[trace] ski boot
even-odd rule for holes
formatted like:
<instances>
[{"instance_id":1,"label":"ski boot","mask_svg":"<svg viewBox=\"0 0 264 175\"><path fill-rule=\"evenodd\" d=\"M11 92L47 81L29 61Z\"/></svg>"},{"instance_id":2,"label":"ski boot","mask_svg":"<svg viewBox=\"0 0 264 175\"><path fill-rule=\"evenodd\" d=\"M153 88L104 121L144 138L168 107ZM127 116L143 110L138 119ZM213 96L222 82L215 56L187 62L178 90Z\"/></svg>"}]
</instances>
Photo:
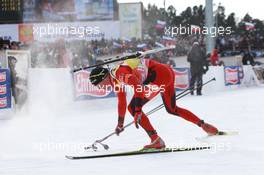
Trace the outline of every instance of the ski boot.
<instances>
[{"instance_id":1,"label":"ski boot","mask_svg":"<svg viewBox=\"0 0 264 175\"><path fill-rule=\"evenodd\" d=\"M159 137L158 137L148 145L145 145L143 149L162 149L166 147L165 144L165 142Z\"/></svg>"},{"instance_id":2,"label":"ski boot","mask_svg":"<svg viewBox=\"0 0 264 175\"><path fill-rule=\"evenodd\" d=\"M208 135L217 135L219 132L217 128L210 124L206 123L202 120L198 123L198 126L202 128Z\"/></svg>"}]
</instances>

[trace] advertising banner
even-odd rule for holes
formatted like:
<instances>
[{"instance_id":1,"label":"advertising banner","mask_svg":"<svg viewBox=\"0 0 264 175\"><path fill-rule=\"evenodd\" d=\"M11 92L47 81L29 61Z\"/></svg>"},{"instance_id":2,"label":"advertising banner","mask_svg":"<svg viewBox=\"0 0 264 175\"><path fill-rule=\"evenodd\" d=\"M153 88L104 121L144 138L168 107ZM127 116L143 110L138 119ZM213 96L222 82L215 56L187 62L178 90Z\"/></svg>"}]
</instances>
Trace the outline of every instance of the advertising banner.
<instances>
[{"instance_id":1,"label":"advertising banner","mask_svg":"<svg viewBox=\"0 0 264 175\"><path fill-rule=\"evenodd\" d=\"M142 37L142 4L140 3L120 3L119 6L119 12L120 30L121 28L120 33L122 38L133 38L133 37L141 39Z\"/></svg>"},{"instance_id":2,"label":"advertising banner","mask_svg":"<svg viewBox=\"0 0 264 175\"><path fill-rule=\"evenodd\" d=\"M81 71L79 71L74 73L73 77L74 81L75 97L76 100L91 99L99 98L114 97L115 93L111 90L106 90L100 89L92 85L89 80L89 72L85 70ZM190 73L190 69L188 68L176 68L175 70L174 68L175 76L175 88L177 91L181 91L186 89L189 88ZM154 91L152 92L153 89L143 88L145 89L143 90L147 92L146 94L150 96L156 96L154 95L158 93L158 91Z\"/></svg>"},{"instance_id":3,"label":"advertising banner","mask_svg":"<svg viewBox=\"0 0 264 175\"><path fill-rule=\"evenodd\" d=\"M24 22L59 22L57 21L65 22L69 21L88 20L112 20L114 15L113 0L54 0L50 1L28 0L23 0L23 18Z\"/></svg>"},{"instance_id":4,"label":"advertising banner","mask_svg":"<svg viewBox=\"0 0 264 175\"><path fill-rule=\"evenodd\" d=\"M255 73L256 77L256 78L260 84L264 84L264 67L262 66L254 66L253 69Z\"/></svg>"},{"instance_id":5,"label":"advertising banner","mask_svg":"<svg viewBox=\"0 0 264 175\"><path fill-rule=\"evenodd\" d=\"M225 86L235 85L239 85L240 84L241 70L240 66L224 66L225 83Z\"/></svg>"},{"instance_id":6,"label":"advertising banner","mask_svg":"<svg viewBox=\"0 0 264 175\"><path fill-rule=\"evenodd\" d=\"M175 85L176 91L181 91L189 88L190 84L189 86L190 78L190 69L188 68L176 68L174 69L175 77Z\"/></svg>"},{"instance_id":7,"label":"advertising banner","mask_svg":"<svg viewBox=\"0 0 264 175\"><path fill-rule=\"evenodd\" d=\"M31 66L31 61L30 52L28 51L11 50L7 50L6 52L6 56L8 60L8 65L10 70L10 74L12 78L12 93L14 97L14 101L18 106L22 106L25 102L27 98L28 83L28 71Z\"/></svg>"},{"instance_id":8,"label":"advertising banner","mask_svg":"<svg viewBox=\"0 0 264 175\"><path fill-rule=\"evenodd\" d=\"M75 0L75 8L76 16L77 20L94 20L105 19L112 20L114 15L113 0L89 0L91 1L83 0Z\"/></svg>"},{"instance_id":9,"label":"advertising banner","mask_svg":"<svg viewBox=\"0 0 264 175\"><path fill-rule=\"evenodd\" d=\"M87 99L101 98L108 97L113 97L115 93L110 90L109 91L102 89L100 89L92 85L89 79L89 74L91 74L87 71L83 70L84 71L79 71L74 73L74 80L75 98L76 100Z\"/></svg>"},{"instance_id":10,"label":"advertising banner","mask_svg":"<svg viewBox=\"0 0 264 175\"><path fill-rule=\"evenodd\" d=\"M2 40L18 41L19 41L18 32L18 25L16 24L7 24L5 25L1 25L0 28L0 38L4 39Z\"/></svg>"},{"instance_id":11,"label":"advertising banner","mask_svg":"<svg viewBox=\"0 0 264 175\"><path fill-rule=\"evenodd\" d=\"M19 24L19 41L22 42L29 42L34 40L33 29L33 25L31 24Z\"/></svg>"},{"instance_id":12,"label":"advertising banner","mask_svg":"<svg viewBox=\"0 0 264 175\"><path fill-rule=\"evenodd\" d=\"M6 56L6 54L4 50L3 50L1 51L0 52L0 69L7 69L8 67L8 62Z\"/></svg>"},{"instance_id":13,"label":"advertising banner","mask_svg":"<svg viewBox=\"0 0 264 175\"><path fill-rule=\"evenodd\" d=\"M10 71L7 69L0 69L0 110L2 109L11 108L11 88Z\"/></svg>"}]
</instances>

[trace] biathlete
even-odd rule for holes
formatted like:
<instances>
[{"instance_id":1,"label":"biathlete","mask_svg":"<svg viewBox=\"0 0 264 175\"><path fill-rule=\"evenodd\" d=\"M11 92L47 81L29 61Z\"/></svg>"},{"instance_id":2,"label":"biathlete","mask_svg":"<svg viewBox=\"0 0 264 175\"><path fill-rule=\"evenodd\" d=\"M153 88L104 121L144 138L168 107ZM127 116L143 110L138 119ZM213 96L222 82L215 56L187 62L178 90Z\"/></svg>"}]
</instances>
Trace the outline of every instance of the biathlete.
<instances>
[{"instance_id":1,"label":"biathlete","mask_svg":"<svg viewBox=\"0 0 264 175\"><path fill-rule=\"evenodd\" d=\"M217 128L205 122L188 110L180 107L176 105L176 100L174 84L175 80L175 75L172 69L167 65L148 59L143 59L135 58L124 61L115 67L116 68L109 69L101 67L97 67L92 70L89 77L92 84L100 88L105 88L110 86L114 88L121 85L128 85L134 88L134 94L128 106L128 110L133 117L136 128L139 128L138 123L143 128L151 139L151 143L143 147L146 149L151 148L159 149L165 148L165 143L158 134L143 111L142 112L142 107L149 101L159 93L160 93L165 107L168 113L182 118L202 128L208 135L215 135L219 132ZM126 97L126 92L121 87L117 93L118 101L118 123L115 130L117 135L123 131L123 127L126 111L127 104ZM156 86L163 90L161 91L155 92L148 96L145 90L142 89L147 86Z\"/></svg>"}]
</instances>

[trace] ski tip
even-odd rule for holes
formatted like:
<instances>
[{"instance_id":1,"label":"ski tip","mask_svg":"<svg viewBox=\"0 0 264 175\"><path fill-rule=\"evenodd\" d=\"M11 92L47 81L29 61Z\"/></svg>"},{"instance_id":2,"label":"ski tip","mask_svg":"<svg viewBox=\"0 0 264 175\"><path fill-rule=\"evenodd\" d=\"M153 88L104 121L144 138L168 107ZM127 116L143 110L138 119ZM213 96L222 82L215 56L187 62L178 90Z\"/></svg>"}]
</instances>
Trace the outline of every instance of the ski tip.
<instances>
[{"instance_id":1,"label":"ski tip","mask_svg":"<svg viewBox=\"0 0 264 175\"><path fill-rule=\"evenodd\" d=\"M220 131L216 134L219 135L226 135L226 132L222 131Z\"/></svg>"},{"instance_id":2,"label":"ski tip","mask_svg":"<svg viewBox=\"0 0 264 175\"><path fill-rule=\"evenodd\" d=\"M65 155L65 158L73 160L75 158L72 156Z\"/></svg>"},{"instance_id":3,"label":"ski tip","mask_svg":"<svg viewBox=\"0 0 264 175\"><path fill-rule=\"evenodd\" d=\"M208 135L200 137L198 137L194 138L198 141L202 141L203 142L207 139L216 137L225 136L234 136L239 134L239 132L237 131L220 131L215 135Z\"/></svg>"},{"instance_id":4,"label":"ski tip","mask_svg":"<svg viewBox=\"0 0 264 175\"><path fill-rule=\"evenodd\" d=\"M217 135L237 135L240 133L237 131L219 131Z\"/></svg>"}]
</instances>

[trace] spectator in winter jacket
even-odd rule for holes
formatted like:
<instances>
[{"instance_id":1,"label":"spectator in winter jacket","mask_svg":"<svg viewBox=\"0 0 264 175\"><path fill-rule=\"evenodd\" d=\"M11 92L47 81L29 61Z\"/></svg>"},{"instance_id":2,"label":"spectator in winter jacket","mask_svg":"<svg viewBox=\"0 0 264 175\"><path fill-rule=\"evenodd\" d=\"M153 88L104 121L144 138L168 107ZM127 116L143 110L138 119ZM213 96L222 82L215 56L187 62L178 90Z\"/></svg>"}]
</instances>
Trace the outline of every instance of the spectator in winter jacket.
<instances>
[{"instance_id":1,"label":"spectator in winter jacket","mask_svg":"<svg viewBox=\"0 0 264 175\"><path fill-rule=\"evenodd\" d=\"M223 61L219 61L218 51L217 48L214 48L212 51L212 53L210 57L210 61L212 66L219 66L224 65L224 62Z\"/></svg>"},{"instance_id":2,"label":"spectator in winter jacket","mask_svg":"<svg viewBox=\"0 0 264 175\"><path fill-rule=\"evenodd\" d=\"M207 72L208 68L208 63L206 59L206 55L204 50L200 47L198 42L194 42L194 43L187 57L187 61L190 62L191 76L190 87L194 89L191 92L192 96L194 94L193 92L195 88L195 83L197 87L197 95L202 95L201 90L202 92L202 78L203 74Z\"/></svg>"},{"instance_id":3,"label":"spectator in winter jacket","mask_svg":"<svg viewBox=\"0 0 264 175\"><path fill-rule=\"evenodd\" d=\"M252 66L256 65L256 61L255 63L254 58L253 56L248 49L247 52L246 50L242 59L243 66L244 65L252 65Z\"/></svg>"}]
</instances>

